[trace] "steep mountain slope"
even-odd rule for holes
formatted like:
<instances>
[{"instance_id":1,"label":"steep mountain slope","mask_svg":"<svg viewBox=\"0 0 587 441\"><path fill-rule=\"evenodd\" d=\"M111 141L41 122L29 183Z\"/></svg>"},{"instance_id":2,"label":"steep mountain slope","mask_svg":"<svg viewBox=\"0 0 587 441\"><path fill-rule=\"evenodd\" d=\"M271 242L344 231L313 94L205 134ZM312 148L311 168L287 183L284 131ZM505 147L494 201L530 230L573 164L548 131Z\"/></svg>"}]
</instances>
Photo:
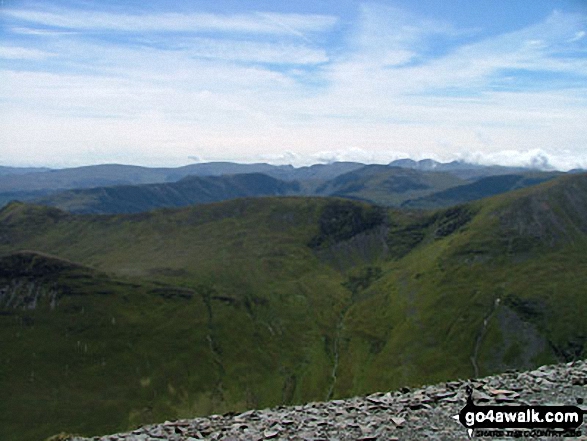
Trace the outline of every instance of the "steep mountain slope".
<instances>
[{"instance_id":1,"label":"steep mountain slope","mask_svg":"<svg viewBox=\"0 0 587 441\"><path fill-rule=\"evenodd\" d=\"M587 242L587 174L575 177L563 177L538 186L438 212L411 224L393 229L390 238L390 252L398 248L404 257L384 268L382 277L360 293L363 299L350 308L344 320L339 374L335 395L345 395L361 387L374 391L383 384L399 385L423 378L430 380L468 375L482 375L507 369L527 367L556 359L569 361L587 354L587 325L582 317L587 314L585 284L587 280L587 258L584 252Z\"/></svg>"},{"instance_id":2,"label":"steep mountain slope","mask_svg":"<svg viewBox=\"0 0 587 441\"><path fill-rule=\"evenodd\" d=\"M307 245L322 229L318 226L323 208L328 205L335 221L324 220L321 237L326 240L335 233L327 226L336 221L353 225L342 237L356 234L374 226L360 222L373 208L344 202L295 199L238 200L176 211L169 210L129 216L74 216L53 208L11 204L0 211L0 243L5 256L1 262L0 285L4 293L0 311L0 340L8 343L0 356L0 390L4 391L0 406L0 438L5 439L38 439L64 429L90 434L181 415L204 414L284 402L300 402L325 397L329 387L333 340L343 304L350 293L342 286L343 276L319 261ZM41 250L60 257L45 258L43 254L13 254L18 249ZM27 423L33 416L38 424L30 428ZM62 261L83 263L73 268ZM86 269L87 264L101 271Z\"/></svg>"},{"instance_id":3,"label":"steep mountain slope","mask_svg":"<svg viewBox=\"0 0 587 441\"><path fill-rule=\"evenodd\" d=\"M485 177L471 183L454 187L412 200L408 200L402 203L402 207L411 208L425 208L429 209L461 204L467 202L507 192L513 190L527 187L541 183L561 175L561 173L543 172L529 172L529 173L513 175L501 175Z\"/></svg>"},{"instance_id":4,"label":"steep mountain slope","mask_svg":"<svg viewBox=\"0 0 587 441\"><path fill-rule=\"evenodd\" d=\"M242 199L181 209L115 216L73 215L53 208L14 203L0 210L0 288L0 340L8 343L0 361L0 390L8 392L0 405L0 438L19 439L12 434L34 429L27 427L24 415L33 411L42 422L34 437L63 431L91 434L113 432L164 419L345 396L495 372L584 357L587 351L586 295L587 271L587 174L566 176L532 187L469 204L431 212L387 210L355 202L325 198L276 198Z\"/></svg>"},{"instance_id":5,"label":"steep mountain slope","mask_svg":"<svg viewBox=\"0 0 587 441\"><path fill-rule=\"evenodd\" d=\"M330 308L342 289L325 281L302 277L298 283L304 287L283 286L278 291L222 288L207 280L194 281L190 287L169 286L159 283L124 282L87 268L37 253L20 253L6 256L0 261L1 273L0 319L3 346L0 376L2 391L0 429L2 439L42 439L65 428L70 431L90 434L116 427L131 427L160 418L207 413L284 401L309 399L325 387L320 384L327 377L328 361L320 336L328 327L328 321L319 322L311 309L326 302L323 308ZM307 295L304 290L333 292L325 299L316 299L314 294ZM281 307L287 307L287 313L280 312Z\"/></svg>"},{"instance_id":6,"label":"steep mountain slope","mask_svg":"<svg viewBox=\"0 0 587 441\"><path fill-rule=\"evenodd\" d=\"M196 176L186 177L177 182L170 183L101 187L89 189L70 190L35 200L39 204L54 206L73 213L133 213L152 210L156 208L169 207L176 207L213 202L241 197L254 196L282 195L300 193L300 184L281 181L263 174L243 174L241 175L215 176L200 177Z\"/></svg>"}]
</instances>

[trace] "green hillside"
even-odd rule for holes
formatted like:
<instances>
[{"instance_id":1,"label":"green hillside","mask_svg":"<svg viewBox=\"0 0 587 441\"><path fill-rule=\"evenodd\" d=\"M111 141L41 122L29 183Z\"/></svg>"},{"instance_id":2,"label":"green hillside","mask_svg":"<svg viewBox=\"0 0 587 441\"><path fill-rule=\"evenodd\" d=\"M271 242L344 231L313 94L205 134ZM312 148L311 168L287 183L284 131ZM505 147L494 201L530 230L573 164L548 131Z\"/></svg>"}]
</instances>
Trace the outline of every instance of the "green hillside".
<instances>
[{"instance_id":1,"label":"green hillside","mask_svg":"<svg viewBox=\"0 0 587 441\"><path fill-rule=\"evenodd\" d=\"M39 439L64 430L89 435L111 432L165 419L324 399L526 367L546 362L584 357L587 350L586 298L587 268L587 174L562 177L540 185L465 205L432 212L397 211L331 198L275 198L243 199L179 209L127 215L72 215L53 208L14 203L0 210L0 366L0 439Z\"/></svg>"},{"instance_id":2,"label":"green hillside","mask_svg":"<svg viewBox=\"0 0 587 441\"><path fill-rule=\"evenodd\" d=\"M397 385L487 374L513 368L523 368L557 360L568 361L584 357L587 353L586 299L587 261L584 251L587 245L587 175L578 179L563 179L534 188L439 212L426 220L399 230L396 239L401 247L407 240L418 244L411 252L387 267L387 277L382 277L362 293L364 300L354 305L347 315L341 349L345 355L340 364L348 370L339 376L336 392L345 396L360 387L373 391L385 384Z\"/></svg>"}]
</instances>

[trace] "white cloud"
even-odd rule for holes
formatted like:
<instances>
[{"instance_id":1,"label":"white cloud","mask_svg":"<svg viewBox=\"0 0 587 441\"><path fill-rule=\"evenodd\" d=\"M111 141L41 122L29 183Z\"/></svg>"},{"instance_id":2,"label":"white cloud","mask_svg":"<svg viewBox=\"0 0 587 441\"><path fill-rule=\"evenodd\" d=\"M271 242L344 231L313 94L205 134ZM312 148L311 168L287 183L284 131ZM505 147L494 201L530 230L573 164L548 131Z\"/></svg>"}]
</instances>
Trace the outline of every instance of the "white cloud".
<instances>
[{"instance_id":1,"label":"white cloud","mask_svg":"<svg viewBox=\"0 0 587 441\"><path fill-rule=\"evenodd\" d=\"M460 155L460 159L470 162L478 163L488 165L508 165L513 166L538 168L544 170L550 170L555 169L564 170L568 170L576 168L587 168L587 155L580 157L575 153L566 150L548 151L538 148L525 150L502 150L491 152L470 152Z\"/></svg>"},{"instance_id":2,"label":"white cloud","mask_svg":"<svg viewBox=\"0 0 587 441\"><path fill-rule=\"evenodd\" d=\"M336 23L336 18L332 16L310 14L306 15L296 14L261 13L240 14L236 15L201 13L182 14L178 13L136 14L125 14L94 11L74 10L69 9L65 10L39 11L27 9L4 9L3 14L12 18L31 23L68 29L87 30L111 30L127 32L186 32L228 32L274 34L287 34L302 35L308 32L320 32L328 29Z\"/></svg>"}]
</instances>

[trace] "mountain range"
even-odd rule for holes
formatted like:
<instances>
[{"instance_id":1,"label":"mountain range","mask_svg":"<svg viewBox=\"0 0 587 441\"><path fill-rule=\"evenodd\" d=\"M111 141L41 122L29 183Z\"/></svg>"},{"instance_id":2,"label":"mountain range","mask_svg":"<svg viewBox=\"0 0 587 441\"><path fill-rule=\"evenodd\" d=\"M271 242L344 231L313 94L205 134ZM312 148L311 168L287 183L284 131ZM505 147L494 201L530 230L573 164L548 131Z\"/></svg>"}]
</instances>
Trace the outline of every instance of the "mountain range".
<instances>
[{"instance_id":1,"label":"mountain range","mask_svg":"<svg viewBox=\"0 0 587 441\"><path fill-rule=\"evenodd\" d=\"M393 166L358 168L326 180L323 196L286 196L304 190L303 184L255 174L208 181L238 194L240 186L276 189L264 196L122 214L77 214L49 206L12 202L0 210L0 386L0 438L8 440L40 439L61 431L90 435L128 430L142 424L169 419L337 398L458 378L466 378L585 357L587 350L586 294L587 272L587 173L563 174L538 184L475 201L432 210L387 207L349 199L362 197L371 181L405 193L417 202L425 185L457 189L449 180L473 186L453 175ZM508 177L507 189L528 184ZM145 201L156 195L155 187L145 187ZM171 199L168 187L157 190ZM329 196L338 190L344 198Z\"/></svg>"},{"instance_id":2,"label":"mountain range","mask_svg":"<svg viewBox=\"0 0 587 441\"><path fill-rule=\"evenodd\" d=\"M397 160L388 165L368 165L346 162L313 165L308 167L276 166L265 164L205 163L171 169L154 169L134 166L106 165L5 175L0 175L0 206L14 200L28 201L53 206L76 213L123 213L147 211L155 208L184 206L248 196L286 195L311 196L338 196L388 206L407 206L417 208L432 208L445 207L528 186L559 176L562 172L544 172L519 168L475 165L457 161L445 164L430 160Z\"/></svg>"}]
</instances>

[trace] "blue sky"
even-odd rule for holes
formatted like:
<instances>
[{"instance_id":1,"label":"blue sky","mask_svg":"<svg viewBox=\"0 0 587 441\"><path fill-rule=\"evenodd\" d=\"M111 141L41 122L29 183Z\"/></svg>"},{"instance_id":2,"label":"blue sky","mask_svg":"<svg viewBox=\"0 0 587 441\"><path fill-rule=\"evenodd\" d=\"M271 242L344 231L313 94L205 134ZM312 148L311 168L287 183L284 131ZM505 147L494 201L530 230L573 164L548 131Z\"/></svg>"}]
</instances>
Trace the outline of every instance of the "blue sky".
<instances>
[{"instance_id":1,"label":"blue sky","mask_svg":"<svg viewBox=\"0 0 587 441\"><path fill-rule=\"evenodd\" d=\"M4 165L44 165L60 167L112 162L154 166L173 166L212 160L305 164L341 160L384 163L403 157L524 165L543 164L565 169L587 166L587 0L458 0L336 1L322 0L285 2L267 1L41 1L0 0L0 162Z\"/></svg>"}]
</instances>

